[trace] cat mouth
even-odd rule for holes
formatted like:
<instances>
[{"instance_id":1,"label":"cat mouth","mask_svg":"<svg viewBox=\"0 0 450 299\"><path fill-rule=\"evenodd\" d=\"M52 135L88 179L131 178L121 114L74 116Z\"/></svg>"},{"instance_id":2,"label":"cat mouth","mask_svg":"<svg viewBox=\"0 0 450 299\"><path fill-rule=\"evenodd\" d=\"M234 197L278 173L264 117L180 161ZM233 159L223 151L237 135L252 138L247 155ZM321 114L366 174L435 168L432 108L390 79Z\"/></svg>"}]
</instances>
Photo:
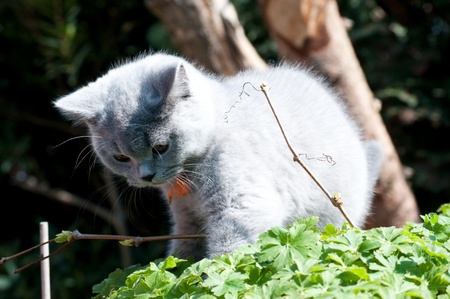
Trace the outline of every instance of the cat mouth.
<instances>
[{"instance_id":1,"label":"cat mouth","mask_svg":"<svg viewBox=\"0 0 450 299\"><path fill-rule=\"evenodd\" d=\"M161 188L168 185L170 186L176 184L178 180L186 181L185 174L182 172L178 172L180 173L177 173L172 176L166 178L155 180L153 179L150 181L141 180L137 182L130 182L128 183L134 187L141 188L151 187L160 188Z\"/></svg>"},{"instance_id":2,"label":"cat mouth","mask_svg":"<svg viewBox=\"0 0 450 299\"><path fill-rule=\"evenodd\" d=\"M150 187L150 188L154 187L155 188L162 187L167 184L170 183L171 180L175 180L177 178L169 178L171 179L156 181L149 182L147 181L143 181L130 183L133 187L142 188L146 188Z\"/></svg>"}]
</instances>

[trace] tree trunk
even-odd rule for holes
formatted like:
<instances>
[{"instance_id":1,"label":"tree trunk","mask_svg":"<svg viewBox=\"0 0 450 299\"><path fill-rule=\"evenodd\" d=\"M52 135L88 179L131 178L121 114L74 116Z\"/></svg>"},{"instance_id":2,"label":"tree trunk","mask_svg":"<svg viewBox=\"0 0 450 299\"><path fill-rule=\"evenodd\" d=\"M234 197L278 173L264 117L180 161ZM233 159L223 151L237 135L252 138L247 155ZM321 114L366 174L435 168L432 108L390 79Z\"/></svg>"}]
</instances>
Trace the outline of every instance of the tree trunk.
<instances>
[{"instance_id":1,"label":"tree trunk","mask_svg":"<svg viewBox=\"0 0 450 299\"><path fill-rule=\"evenodd\" d=\"M240 23L234 6L228 0L207 0L203 1L193 0L178 1L174 0L146 0L145 3L147 7L165 26L169 31L173 45L187 58L197 61L206 68L225 75L232 75L243 69L250 68L256 68L261 69L266 68L266 64L258 54L247 38Z\"/></svg>"},{"instance_id":2,"label":"tree trunk","mask_svg":"<svg viewBox=\"0 0 450 299\"><path fill-rule=\"evenodd\" d=\"M352 114L361 125L366 139L376 139L381 142L385 158L382 168L373 205L372 214L367 223L366 228L381 226L403 226L407 221L420 222L418 209L415 198L405 178L402 165L381 117L376 108L378 105L369 87L348 36L343 19L341 18L336 0L266 0L260 2L262 12L270 34L278 46L280 57L294 61L306 61L318 67L323 73L329 77L346 100Z\"/></svg>"},{"instance_id":3,"label":"tree trunk","mask_svg":"<svg viewBox=\"0 0 450 299\"><path fill-rule=\"evenodd\" d=\"M319 0L261 0L260 4L269 32L278 45L280 57L293 61L307 61L316 65L332 80L348 102L351 112L364 128L366 138L379 140L383 146L385 161L383 165L371 216L366 227L389 226L402 226L408 221L420 221L415 198L406 182L401 163L380 115L374 107L376 103L357 59L341 18L335 1ZM170 0L146 0L146 5L153 14L159 18L170 32L172 43L186 57L197 61L207 68L221 74L230 75L247 68L266 68L266 66L246 37L237 17L234 7L226 0L207 0L203 1L191 0L182 1Z\"/></svg>"}]
</instances>

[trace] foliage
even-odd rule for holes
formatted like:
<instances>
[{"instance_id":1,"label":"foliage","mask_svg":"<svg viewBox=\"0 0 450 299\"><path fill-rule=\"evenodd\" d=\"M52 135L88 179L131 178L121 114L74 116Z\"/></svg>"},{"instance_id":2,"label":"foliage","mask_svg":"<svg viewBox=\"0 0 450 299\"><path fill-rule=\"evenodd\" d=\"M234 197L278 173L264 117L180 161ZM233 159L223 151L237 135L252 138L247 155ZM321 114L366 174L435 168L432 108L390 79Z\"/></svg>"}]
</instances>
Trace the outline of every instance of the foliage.
<instances>
[{"instance_id":1,"label":"foliage","mask_svg":"<svg viewBox=\"0 0 450 299\"><path fill-rule=\"evenodd\" d=\"M37 193L23 188L17 183L28 182L50 189L64 190L102 208L114 211L123 204L128 215L121 214L131 235L162 235L166 233L165 209L153 193L142 190L138 192L125 188L123 182L118 181L117 190L113 190L113 182L105 181L102 170L91 157L86 139L70 139L83 134L78 128L71 128L52 107L52 100L94 79L118 61L146 51L163 49L173 51L165 28L145 7L143 1L29 0L0 0L0 123L0 187L5 195L2 199L2 211L13 217L0 217L0 225L3 229L0 245L0 256L7 256L36 244L39 221L48 221L54 231L78 229L87 232L111 234L116 233L114 225L102 220L95 211L91 212L83 205L74 207L62 202L55 201L51 193ZM354 23L349 32L357 55L373 91L383 102L382 116L403 162L412 172L410 183L421 209L425 213L432 211L450 198L450 148L442 139L450 134L449 76L450 60L449 1L406 1L422 13L413 25L400 22L396 17L385 11L373 0L338 0L342 15ZM83 298L90 293L90 286L120 264L118 247L106 242L86 242L74 244L51 261L53 296L59 298ZM248 37L265 60L275 62L279 59L276 47L269 37L255 0L233 0ZM39 292L38 269L34 268L15 275L10 267L0 267L0 299L35 298ZM162 255L164 244L133 248L133 262L147 261ZM116 192L120 195L110 204L107 199ZM14 266L18 267L30 261L19 259Z\"/></svg>"},{"instance_id":2,"label":"foliage","mask_svg":"<svg viewBox=\"0 0 450 299\"><path fill-rule=\"evenodd\" d=\"M300 298L450 298L450 205L445 205L440 208L440 214L430 213L423 216L424 223L406 225L402 228L386 227L363 230L351 227L346 224L339 228L329 224L320 232L315 225L319 219L315 217L300 219L285 229L276 227L262 234L255 245L248 245L238 248L235 252L219 256L213 259L204 259L196 263L170 256L164 260L156 261L145 267L133 266L124 270L116 269L109 277L93 287L95 298L240 298L279 298L283 297Z\"/></svg>"}]
</instances>

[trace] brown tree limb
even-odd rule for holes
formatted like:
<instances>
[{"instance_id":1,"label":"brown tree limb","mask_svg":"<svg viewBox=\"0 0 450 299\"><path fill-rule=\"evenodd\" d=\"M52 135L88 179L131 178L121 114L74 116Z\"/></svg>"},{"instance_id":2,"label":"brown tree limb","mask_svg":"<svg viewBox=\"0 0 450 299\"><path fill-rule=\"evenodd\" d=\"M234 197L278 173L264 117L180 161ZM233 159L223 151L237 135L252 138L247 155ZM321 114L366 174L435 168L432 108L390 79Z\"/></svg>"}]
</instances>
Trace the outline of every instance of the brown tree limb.
<instances>
[{"instance_id":1,"label":"brown tree limb","mask_svg":"<svg viewBox=\"0 0 450 299\"><path fill-rule=\"evenodd\" d=\"M203 66L210 70L226 75L232 75L243 69L250 68L264 69L267 65L260 57L246 36L237 16L234 6L227 0L209 0L205 1L191 0L182 1L170 0L146 0L145 3L147 7L155 16L159 18L168 30L173 44L185 57L197 61Z\"/></svg>"},{"instance_id":2,"label":"brown tree limb","mask_svg":"<svg viewBox=\"0 0 450 299\"><path fill-rule=\"evenodd\" d=\"M368 85L353 48L335 0L260 0L264 18L270 34L278 46L280 57L293 61L305 61L318 67L332 80L339 91L347 101L351 113L362 126L366 139L376 139L381 142L385 158L382 168L376 196L374 200L372 214L366 226L367 228L381 226L394 226L401 227L408 221L420 222L418 207L414 196L406 180L401 162L387 130L380 115L376 109L374 96Z\"/></svg>"},{"instance_id":3,"label":"brown tree limb","mask_svg":"<svg viewBox=\"0 0 450 299\"><path fill-rule=\"evenodd\" d=\"M74 231L64 231L58 234L55 238L39 244L8 257L2 257L0 260L0 265L25 254L31 251L51 243L65 243L47 256L42 256L30 263L18 269L13 273L17 273L45 259L52 257L67 247L76 240L113 240L118 241L124 247L133 246L137 247L146 242L165 241L175 239L183 239L206 238L206 235L199 234L195 235L175 235L153 236L144 237L136 236L113 235L83 234L76 230Z\"/></svg>"}]
</instances>

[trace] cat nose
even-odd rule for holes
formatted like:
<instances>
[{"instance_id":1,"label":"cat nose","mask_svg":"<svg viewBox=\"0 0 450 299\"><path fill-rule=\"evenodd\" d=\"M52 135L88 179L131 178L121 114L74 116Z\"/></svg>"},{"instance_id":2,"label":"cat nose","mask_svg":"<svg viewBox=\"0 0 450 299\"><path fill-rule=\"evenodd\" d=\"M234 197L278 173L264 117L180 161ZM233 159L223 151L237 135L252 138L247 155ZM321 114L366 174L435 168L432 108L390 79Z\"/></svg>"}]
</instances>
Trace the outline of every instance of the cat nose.
<instances>
[{"instance_id":1,"label":"cat nose","mask_svg":"<svg viewBox=\"0 0 450 299\"><path fill-rule=\"evenodd\" d=\"M156 174L157 173L152 173L154 174L151 174L141 177L141 179L149 182L152 182L153 179Z\"/></svg>"}]
</instances>

